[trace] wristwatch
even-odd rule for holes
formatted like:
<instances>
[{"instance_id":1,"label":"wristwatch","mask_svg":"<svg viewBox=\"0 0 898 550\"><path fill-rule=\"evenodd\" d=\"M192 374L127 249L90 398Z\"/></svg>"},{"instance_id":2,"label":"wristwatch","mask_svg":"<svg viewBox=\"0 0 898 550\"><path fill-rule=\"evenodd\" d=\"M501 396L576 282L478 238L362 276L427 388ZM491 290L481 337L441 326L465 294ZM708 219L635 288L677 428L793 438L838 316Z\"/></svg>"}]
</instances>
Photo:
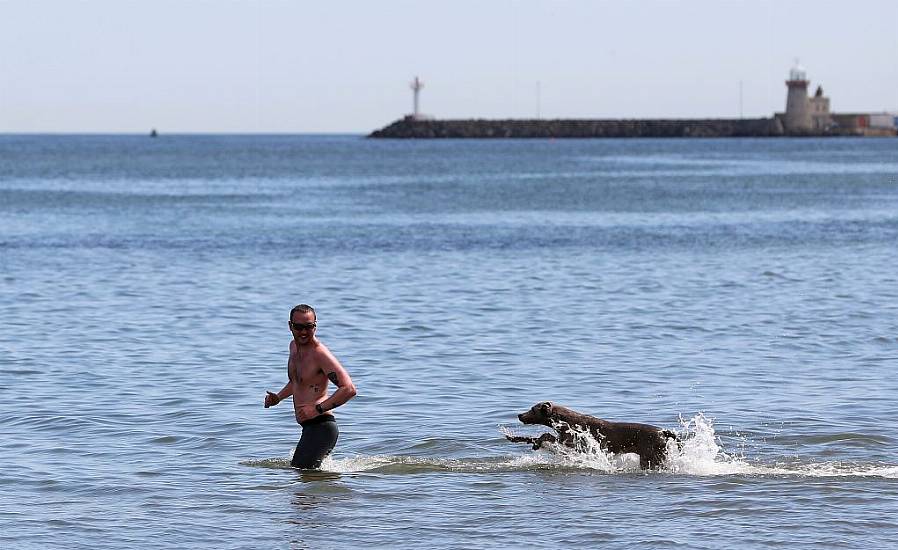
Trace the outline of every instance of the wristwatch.
<instances>
[{"instance_id":1,"label":"wristwatch","mask_svg":"<svg viewBox=\"0 0 898 550\"><path fill-rule=\"evenodd\" d=\"M320 403L319 403L315 405L315 408L319 415L320 414L324 414L324 412L325 412Z\"/></svg>"}]
</instances>

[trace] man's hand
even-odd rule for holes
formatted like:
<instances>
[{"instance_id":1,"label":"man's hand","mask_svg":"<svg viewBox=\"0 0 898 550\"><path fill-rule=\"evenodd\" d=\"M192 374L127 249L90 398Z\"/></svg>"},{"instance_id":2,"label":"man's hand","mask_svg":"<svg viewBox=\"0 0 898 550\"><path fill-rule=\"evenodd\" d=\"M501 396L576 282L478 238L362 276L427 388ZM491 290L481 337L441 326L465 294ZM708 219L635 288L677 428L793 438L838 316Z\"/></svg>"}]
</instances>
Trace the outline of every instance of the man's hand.
<instances>
[{"instance_id":1,"label":"man's hand","mask_svg":"<svg viewBox=\"0 0 898 550\"><path fill-rule=\"evenodd\" d=\"M264 408L268 408L271 406L277 405L280 401L280 397L276 394L266 390L266 394L264 402Z\"/></svg>"},{"instance_id":2,"label":"man's hand","mask_svg":"<svg viewBox=\"0 0 898 550\"><path fill-rule=\"evenodd\" d=\"M315 404L307 404L299 407L296 411L296 416L299 421L302 422L309 420L319 415L316 409Z\"/></svg>"}]
</instances>

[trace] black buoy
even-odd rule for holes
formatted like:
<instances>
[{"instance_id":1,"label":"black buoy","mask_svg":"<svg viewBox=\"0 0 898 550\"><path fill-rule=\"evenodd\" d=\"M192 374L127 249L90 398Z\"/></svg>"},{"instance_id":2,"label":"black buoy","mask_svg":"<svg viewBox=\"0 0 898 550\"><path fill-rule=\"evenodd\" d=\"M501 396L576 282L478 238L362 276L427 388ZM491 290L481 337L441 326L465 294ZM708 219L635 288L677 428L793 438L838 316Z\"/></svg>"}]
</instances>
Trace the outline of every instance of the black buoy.
<instances>
[{"instance_id":1,"label":"black buoy","mask_svg":"<svg viewBox=\"0 0 898 550\"><path fill-rule=\"evenodd\" d=\"M154 128L153 128L150 133L150 137L154 138L157 137L158 137L158 133L156 129Z\"/></svg>"}]
</instances>

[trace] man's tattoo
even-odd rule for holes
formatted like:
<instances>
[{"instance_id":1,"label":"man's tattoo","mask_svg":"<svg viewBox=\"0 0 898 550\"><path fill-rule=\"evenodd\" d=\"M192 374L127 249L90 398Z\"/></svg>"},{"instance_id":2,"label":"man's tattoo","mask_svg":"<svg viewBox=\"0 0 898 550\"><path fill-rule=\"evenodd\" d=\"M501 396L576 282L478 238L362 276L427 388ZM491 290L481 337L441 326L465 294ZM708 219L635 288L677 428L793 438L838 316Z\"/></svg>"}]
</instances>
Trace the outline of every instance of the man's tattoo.
<instances>
[{"instance_id":1,"label":"man's tattoo","mask_svg":"<svg viewBox=\"0 0 898 550\"><path fill-rule=\"evenodd\" d=\"M327 374L328 379L335 385L339 387L337 374L335 372L331 372Z\"/></svg>"}]
</instances>

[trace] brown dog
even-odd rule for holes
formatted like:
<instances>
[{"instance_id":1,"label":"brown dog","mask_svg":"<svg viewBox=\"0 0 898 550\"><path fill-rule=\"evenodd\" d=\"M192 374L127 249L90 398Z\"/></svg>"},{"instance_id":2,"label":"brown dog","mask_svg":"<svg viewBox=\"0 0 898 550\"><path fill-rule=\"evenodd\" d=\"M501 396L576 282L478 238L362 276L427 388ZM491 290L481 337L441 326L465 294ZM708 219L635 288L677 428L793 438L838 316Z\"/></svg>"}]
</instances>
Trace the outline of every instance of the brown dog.
<instances>
[{"instance_id":1,"label":"brown dog","mask_svg":"<svg viewBox=\"0 0 898 550\"><path fill-rule=\"evenodd\" d=\"M550 402L540 402L527 411L517 416L523 424L539 424L548 426L554 429L558 435L547 433L538 437L506 436L511 442L520 442L532 444L535 451L547 443L559 443L584 451L582 439L576 437L576 431L587 431L597 441L602 449L615 454L626 453L637 453L640 457L640 466L644 469L657 469L663 464L667 451L667 439L678 439L674 432L646 424L613 422L580 413Z\"/></svg>"}]
</instances>

